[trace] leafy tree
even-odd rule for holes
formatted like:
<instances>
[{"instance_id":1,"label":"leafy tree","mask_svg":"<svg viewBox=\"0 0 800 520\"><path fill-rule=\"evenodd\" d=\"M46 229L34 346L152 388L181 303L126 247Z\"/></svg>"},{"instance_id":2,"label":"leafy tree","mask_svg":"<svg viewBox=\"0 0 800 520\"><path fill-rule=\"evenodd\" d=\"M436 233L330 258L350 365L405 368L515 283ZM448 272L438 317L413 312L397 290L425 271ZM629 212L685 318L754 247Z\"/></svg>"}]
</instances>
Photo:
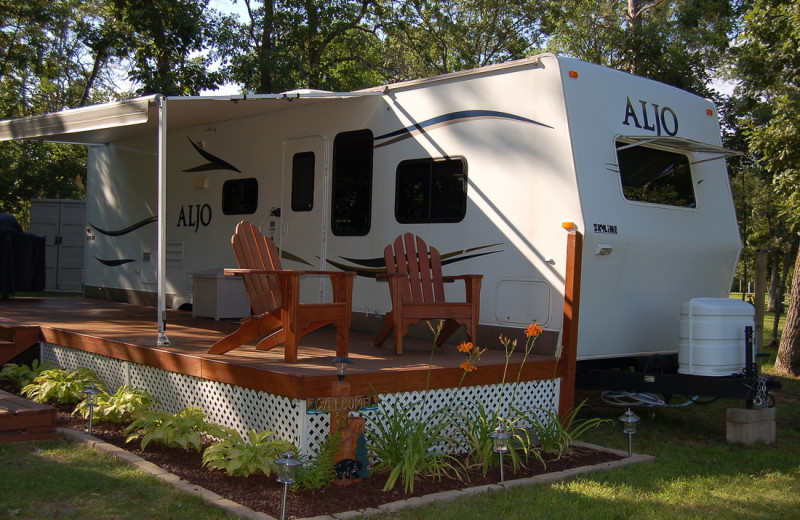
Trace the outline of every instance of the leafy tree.
<instances>
[{"instance_id":1,"label":"leafy tree","mask_svg":"<svg viewBox=\"0 0 800 520\"><path fill-rule=\"evenodd\" d=\"M159 93L170 95L198 95L201 90L217 87L221 78L219 74L209 70L212 60L205 48L213 44L215 33L214 19L205 15L205 9L209 0L109 0L110 19L106 23L112 26L119 20L119 54L129 53L131 66L128 77L140 85L138 92L142 94Z\"/></svg>"},{"instance_id":2,"label":"leafy tree","mask_svg":"<svg viewBox=\"0 0 800 520\"><path fill-rule=\"evenodd\" d=\"M542 43L542 35L538 23L541 8L537 4L523 0L466 0L442 2L434 0L393 1L387 2L381 13L383 22L382 27L386 37L387 72L392 79L402 80L429 76L490 65L524 57Z\"/></svg>"},{"instance_id":3,"label":"leafy tree","mask_svg":"<svg viewBox=\"0 0 800 520\"><path fill-rule=\"evenodd\" d=\"M743 32L736 48L738 72L742 79L745 96L758 102L758 109L765 112L765 117L751 118L745 121L748 146L758 162L771 177L776 192L784 201L784 213L795 227L800 221L800 124L800 55L797 50L800 39L800 10L795 2L783 0L755 0L748 4ZM796 259L786 323L780 344L775 367L779 372L800 375L800 254Z\"/></svg>"},{"instance_id":4,"label":"leafy tree","mask_svg":"<svg viewBox=\"0 0 800 520\"><path fill-rule=\"evenodd\" d=\"M79 105L86 89L87 79L83 65L86 19L92 7L76 0L26 1L16 0L0 4L0 117L7 119L49 112ZM0 142L0 182L5 188L0 195L0 211L14 213L25 227L29 216L29 199L39 197L81 198L82 190L74 181L83 175L86 153L84 149L70 146L30 142Z\"/></svg>"},{"instance_id":5,"label":"leafy tree","mask_svg":"<svg viewBox=\"0 0 800 520\"><path fill-rule=\"evenodd\" d=\"M559 8L550 9L542 23L548 35L548 49L596 63L647 77L703 95L711 94L708 87L712 75L721 65L729 44L729 35L733 29L738 14L732 2L725 0L699 0L692 2L673 0L602 0L598 2L586 2L582 0L564 0Z\"/></svg>"},{"instance_id":6,"label":"leafy tree","mask_svg":"<svg viewBox=\"0 0 800 520\"><path fill-rule=\"evenodd\" d=\"M233 82L241 84L246 92L270 93L299 88L310 88L336 90L350 90L380 83L380 42L375 32L374 16L375 0L342 0L330 1L308 0L268 0L258 3L253 0L243 0L247 13L246 21L240 22L230 17L221 17L219 45L216 56L223 61L223 71Z\"/></svg>"}]
</instances>

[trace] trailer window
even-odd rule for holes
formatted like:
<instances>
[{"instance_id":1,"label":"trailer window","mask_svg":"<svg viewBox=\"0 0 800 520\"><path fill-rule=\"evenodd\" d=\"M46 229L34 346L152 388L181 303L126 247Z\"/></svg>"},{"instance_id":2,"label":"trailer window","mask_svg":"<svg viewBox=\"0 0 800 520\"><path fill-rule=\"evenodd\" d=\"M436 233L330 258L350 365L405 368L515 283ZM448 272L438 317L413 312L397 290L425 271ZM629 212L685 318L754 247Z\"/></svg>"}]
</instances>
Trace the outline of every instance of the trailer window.
<instances>
[{"instance_id":1,"label":"trailer window","mask_svg":"<svg viewBox=\"0 0 800 520\"><path fill-rule=\"evenodd\" d=\"M395 216L397 221L404 224L458 222L463 220L466 211L467 193L467 185L466 162L461 158L449 158L445 159L424 159L403 161L398 165L396 177L395 206Z\"/></svg>"},{"instance_id":2,"label":"trailer window","mask_svg":"<svg viewBox=\"0 0 800 520\"><path fill-rule=\"evenodd\" d=\"M299 212L307 212L313 210L314 184L315 162L315 154L312 152L304 152L293 155L292 176L291 207L292 211Z\"/></svg>"},{"instance_id":3,"label":"trailer window","mask_svg":"<svg viewBox=\"0 0 800 520\"><path fill-rule=\"evenodd\" d=\"M334 140L333 152L331 229L333 233L340 236L365 236L371 228L372 169L373 133L367 129L337 134Z\"/></svg>"},{"instance_id":4,"label":"trailer window","mask_svg":"<svg viewBox=\"0 0 800 520\"><path fill-rule=\"evenodd\" d=\"M622 150L617 150L620 177L624 196L626 200L673 206L693 208L697 207L689 160L686 155L644 146L633 146ZM625 142L617 141L617 148L627 146Z\"/></svg>"},{"instance_id":5,"label":"trailer window","mask_svg":"<svg viewBox=\"0 0 800 520\"><path fill-rule=\"evenodd\" d=\"M233 215L250 214L255 213L258 203L258 182L256 178L248 178L244 179L236 179L225 181L222 188L222 210L224 215Z\"/></svg>"}]
</instances>

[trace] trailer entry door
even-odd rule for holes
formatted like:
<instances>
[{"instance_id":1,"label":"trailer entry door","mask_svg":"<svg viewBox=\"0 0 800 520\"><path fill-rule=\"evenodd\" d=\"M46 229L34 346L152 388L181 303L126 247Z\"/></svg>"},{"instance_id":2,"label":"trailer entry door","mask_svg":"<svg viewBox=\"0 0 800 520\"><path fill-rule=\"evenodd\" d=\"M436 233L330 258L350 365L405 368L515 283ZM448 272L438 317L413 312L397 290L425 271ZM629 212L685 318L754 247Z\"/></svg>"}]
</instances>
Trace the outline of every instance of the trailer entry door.
<instances>
[{"instance_id":1,"label":"trailer entry door","mask_svg":"<svg viewBox=\"0 0 800 520\"><path fill-rule=\"evenodd\" d=\"M327 139L322 136L309 136L287 140L284 144L280 239L279 246L284 267L289 269L324 270L326 262L326 228L328 182L328 152ZM321 277L318 284L306 279L301 284L301 301L324 301L326 292L325 280Z\"/></svg>"}]
</instances>

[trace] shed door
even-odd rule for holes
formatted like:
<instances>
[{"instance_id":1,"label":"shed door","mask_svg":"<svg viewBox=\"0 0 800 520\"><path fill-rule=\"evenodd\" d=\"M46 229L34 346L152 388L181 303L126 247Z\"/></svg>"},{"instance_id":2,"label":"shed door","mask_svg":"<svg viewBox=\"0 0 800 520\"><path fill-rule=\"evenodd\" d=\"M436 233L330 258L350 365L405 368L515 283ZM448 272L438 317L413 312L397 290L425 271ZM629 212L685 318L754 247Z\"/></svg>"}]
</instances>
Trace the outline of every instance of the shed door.
<instances>
[{"instance_id":1,"label":"shed door","mask_svg":"<svg viewBox=\"0 0 800 520\"><path fill-rule=\"evenodd\" d=\"M83 283L84 253L86 238L85 227L85 201L34 200L31 207L31 232L46 235L45 263L46 267L46 290L81 291Z\"/></svg>"},{"instance_id":2,"label":"shed door","mask_svg":"<svg viewBox=\"0 0 800 520\"><path fill-rule=\"evenodd\" d=\"M288 269L325 270L326 258L327 216L328 212L327 195L329 190L328 181L328 152L327 139L323 136L309 136L287 140L284 144L280 242L282 265ZM301 285L302 301L324 301L325 293L325 279L319 278L319 284L307 279Z\"/></svg>"}]
</instances>

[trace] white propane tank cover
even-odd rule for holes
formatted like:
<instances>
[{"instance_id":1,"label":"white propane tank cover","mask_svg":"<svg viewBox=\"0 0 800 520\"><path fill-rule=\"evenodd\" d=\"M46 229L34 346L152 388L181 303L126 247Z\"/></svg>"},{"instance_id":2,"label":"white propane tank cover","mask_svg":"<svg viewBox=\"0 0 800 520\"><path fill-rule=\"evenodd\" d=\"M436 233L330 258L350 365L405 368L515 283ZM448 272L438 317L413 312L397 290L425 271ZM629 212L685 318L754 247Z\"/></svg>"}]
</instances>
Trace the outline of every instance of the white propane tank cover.
<instances>
[{"instance_id":1,"label":"white propane tank cover","mask_svg":"<svg viewBox=\"0 0 800 520\"><path fill-rule=\"evenodd\" d=\"M755 328L755 309L750 303L728 298L695 298L681 305L679 351L679 373L691 375L710 376L729 376L735 373L741 373L745 366L745 328L749 326Z\"/></svg>"}]
</instances>

